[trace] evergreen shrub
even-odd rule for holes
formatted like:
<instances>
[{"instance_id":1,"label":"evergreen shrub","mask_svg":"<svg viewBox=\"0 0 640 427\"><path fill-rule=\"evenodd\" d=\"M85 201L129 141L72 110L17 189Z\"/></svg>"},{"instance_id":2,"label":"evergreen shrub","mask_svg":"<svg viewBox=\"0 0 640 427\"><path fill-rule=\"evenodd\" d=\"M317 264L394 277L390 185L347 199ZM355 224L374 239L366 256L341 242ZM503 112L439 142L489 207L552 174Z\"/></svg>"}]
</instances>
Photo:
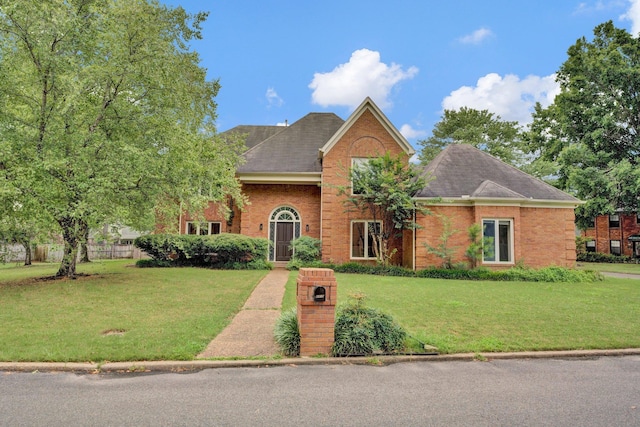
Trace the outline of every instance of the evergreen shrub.
<instances>
[{"instance_id":1,"label":"evergreen shrub","mask_svg":"<svg viewBox=\"0 0 640 427\"><path fill-rule=\"evenodd\" d=\"M224 233L217 235L210 236L165 234L147 235L139 237L135 240L134 245L147 253L158 266L188 266L233 269L270 269L270 264L266 261L268 245L268 240L260 238L253 238L237 234ZM148 266L153 263L147 262L142 264Z\"/></svg>"}]
</instances>

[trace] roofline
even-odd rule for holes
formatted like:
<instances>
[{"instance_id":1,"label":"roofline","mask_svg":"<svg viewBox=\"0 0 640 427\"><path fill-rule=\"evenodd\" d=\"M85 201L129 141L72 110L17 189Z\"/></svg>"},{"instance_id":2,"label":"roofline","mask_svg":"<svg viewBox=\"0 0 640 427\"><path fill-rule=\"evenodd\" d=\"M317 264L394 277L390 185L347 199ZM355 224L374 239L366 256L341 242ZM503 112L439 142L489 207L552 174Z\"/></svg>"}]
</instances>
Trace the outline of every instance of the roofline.
<instances>
[{"instance_id":1,"label":"roofline","mask_svg":"<svg viewBox=\"0 0 640 427\"><path fill-rule=\"evenodd\" d=\"M555 200L533 199L511 198L489 198L467 197L434 198L420 197L414 197L416 201L434 206L505 206L539 208L575 208L580 205L587 203L577 199L573 201L569 200Z\"/></svg>"},{"instance_id":2,"label":"roofline","mask_svg":"<svg viewBox=\"0 0 640 427\"><path fill-rule=\"evenodd\" d=\"M366 97L363 101L329 140L323 147L319 149L319 154L321 158L328 153L333 147L344 135L360 117L365 111L369 110L380 122L386 130L390 133L405 152L410 157L415 154L415 150L393 124L389 120L370 97Z\"/></svg>"},{"instance_id":3,"label":"roofline","mask_svg":"<svg viewBox=\"0 0 640 427\"><path fill-rule=\"evenodd\" d=\"M322 176L321 172L300 172L278 173L259 173L238 173L237 177L241 183L248 184L292 184L313 185L320 184Z\"/></svg>"}]
</instances>

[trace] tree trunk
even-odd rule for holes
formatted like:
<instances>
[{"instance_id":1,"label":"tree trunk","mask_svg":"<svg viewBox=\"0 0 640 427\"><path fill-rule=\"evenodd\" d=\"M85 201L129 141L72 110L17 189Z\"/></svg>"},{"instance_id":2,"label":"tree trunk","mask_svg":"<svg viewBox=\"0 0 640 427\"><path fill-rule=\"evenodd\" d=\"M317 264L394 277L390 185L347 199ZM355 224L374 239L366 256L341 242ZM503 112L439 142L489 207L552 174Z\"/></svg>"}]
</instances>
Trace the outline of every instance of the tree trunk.
<instances>
[{"instance_id":1,"label":"tree trunk","mask_svg":"<svg viewBox=\"0 0 640 427\"><path fill-rule=\"evenodd\" d=\"M89 258L88 249L89 231L89 227L85 221L80 220L81 234L83 239L80 243L80 263L88 263L92 261Z\"/></svg>"},{"instance_id":2,"label":"tree trunk","mask_svg":"<svg viewBox=\"0 0 640 427\"><path fill-rule=\"evenodd\" d=\"M23 242L23 244L25 250L25 261L23 265L28 266L32 265L32 254L31 245L29 241Z\"/></svg>"},{"instance_id":3,"label":"tree trunk","mask_svg":"<svg viewBox=\"0 0 640 427\"><path fill-rule=\"evenodd\" d=\"M59 278L63 277L74 278L76 277L76 266L78 250L79 237L79 227L78 220L71 218L63 218L57 221L63 230L64 249L62 261L56 276Z\"/></svg>"}]
</instances>

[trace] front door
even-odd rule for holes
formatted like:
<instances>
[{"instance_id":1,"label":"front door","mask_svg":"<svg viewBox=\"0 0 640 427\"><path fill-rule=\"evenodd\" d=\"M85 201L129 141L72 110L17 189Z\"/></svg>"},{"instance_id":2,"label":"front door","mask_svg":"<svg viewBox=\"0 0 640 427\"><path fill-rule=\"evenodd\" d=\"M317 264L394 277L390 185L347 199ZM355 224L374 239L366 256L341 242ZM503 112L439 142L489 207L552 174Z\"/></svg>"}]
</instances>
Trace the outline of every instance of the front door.
<instances>
[{"instance_id":1,"label":"front door","mask_svg":"<svg viewBox=\"0 0 640 427\"><path fill-rule=\"evenodd\" d=\"M276 225L276 254L275 261L290 261L292 254L290 247L291 242L294 237L294 222L277 222Z\"/></svg>"}]
</instances>

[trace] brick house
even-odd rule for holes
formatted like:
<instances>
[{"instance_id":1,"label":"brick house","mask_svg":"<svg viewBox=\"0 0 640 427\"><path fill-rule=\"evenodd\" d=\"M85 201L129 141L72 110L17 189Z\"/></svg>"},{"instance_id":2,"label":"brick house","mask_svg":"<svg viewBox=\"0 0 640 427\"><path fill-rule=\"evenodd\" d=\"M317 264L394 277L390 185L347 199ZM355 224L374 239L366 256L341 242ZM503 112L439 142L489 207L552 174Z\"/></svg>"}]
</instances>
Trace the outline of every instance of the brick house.
<instances>
[{"instance_id":1,"label":"brick house","mask_svg":"<svg viewBox=\"0 0 640 427\"><path fill-rule=\"evenodd\" d=\"M290 241L299 236L309 236L322 240L322 259L327 262L374 262L372 240L367 231L373 221L360 213L347 211L335 186L348 184L347 173L353 164L388 152L408 162L415 151L371 99L367 98L345 121L332 113L310 113L289 126L239 126L226 132L246 134L245 163L238 168L237 175L249 203L241 213L234 207L232 220L226 221L217 213L216 205L211 204L205 213L206 223L194 223L186 212L180 219L180 233L207 234L230 232L269 239L272 243L268 258L274 262L284 262L291 258ZM464 252L469 243L466 230L474 223L482 225L487 244L482 264L494 268L513 266L517 261L533 267L552 265L571 266L575 263L574 209L581 201L470 146L452 144L425 168L432 179L416 197L434 213L448 216L456 233L450 238L450 247L456 247L455 262L464 261ZM392 243L396 251L394 263L417 269L440 265L440 260L427 252L424 243L435 246L442 233L442 219L437 215L417 215L421 229L406 231Z\"/></svg>"},{"instance_id":2,"label":"brick house","mask_svg":"<svg viewBox=\"0 0 640 427\"><path fill-rule=\"evenodd\" d=\"M596 217L591 227L583 232L583 236L593 239L586 242L586 251L605 253L616 255L623 255L640 258L640 213L616 213L609 215L603 215Z\"/></svg>"}]
</instances>

